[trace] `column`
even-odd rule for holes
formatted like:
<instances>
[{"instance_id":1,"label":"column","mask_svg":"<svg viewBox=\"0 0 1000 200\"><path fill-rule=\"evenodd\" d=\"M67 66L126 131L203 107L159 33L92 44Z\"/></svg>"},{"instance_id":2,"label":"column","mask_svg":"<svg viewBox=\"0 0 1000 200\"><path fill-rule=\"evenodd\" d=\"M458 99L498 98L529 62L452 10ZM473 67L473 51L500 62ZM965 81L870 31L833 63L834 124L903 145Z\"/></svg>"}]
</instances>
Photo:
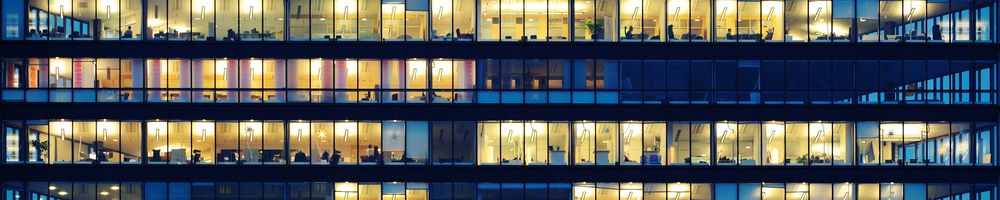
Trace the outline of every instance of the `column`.
<instances>
[{"instance_id":1,"label":"column","mask_svg":"<svg viewBox=\"0 0 1000 200\"><path fill-rule=\"evenodd\" d=\"M320 98L322 102L334 102L333 92L328 89L333 89L334 81L333 71L334 69L334 61L332 60L326 59L321 61L321 67L319 71L319 75L321 83L321 89L325 89L320 93L322 94Z\"/></svg>"},{"instance_id":2,"label":"column","mask_svg":"<svg viewBox=\"0 0 1000 200\"><path fill-rule=\"evenodd\" d=\"M340 60L336 60L335 72L334 73L337 89L357 89L355 88L347 88L347 84L348 64L349 61L342 59L338 59ZM352 93L354 91L338 91L335 98L337 102L344 102L349 101L348 97L349 97L348 93Z\"/></svg>"},{"instance_id":3,"label":"column","mask_svg":"<svg viewBox=\"0 0 1000 200\"><path fill-rule=\"evenodd\" d=\"M224 76L227 84L225 88L230 89L239 88L239 77L237 77L238 67L238 60L225 60L226 63L224 69ZM236 90L228 90L223 93L227 94L225 100L228 102L234 102L238 100L238 96L235 94Z\"/></svg>"},{"instance_id":4,"label":"column","mask_svg":"<svg viewBox=\"0 0 1000 200\"><path fill-rule=\"evenodd\" d=\"M209 101L212 99L203 97L204 91L200 88L205 88L204 79L204 71L203 66L205 62L204 60L199 60L195 61L190 61L191 70L190 88L197 88L191 92L192 98L197 101Z\"/></svg>"},{"instance_id":5,"label":"column","mask_svg":"<svg viewBox=\"0 0 1000 200\"><path fill-rule=\"evenodd\" d=\"M253 88L253 83L260 80L253 80L253 76L251 60L247 59L241 59L239 62L238 72L239 76L239 84L237 88L242 89L246 89ZM251 97L252 91L240 90L239 95L239 102L246 102L251 101Z\"/></svg>"},{"instance_id":6,"label":"column","mask_svg":"<svg viewBox=\"0 0 1000 200\"><path fill-rule=\"evenodd\" d=\"M285 82L286 80L285 59L274 59L273 71L274 87L273 87L275 95L271 98L267 99L268 101L281 102L285 102L285 90L286 86Z\"/></svg>"},{"instance_id":7,"label":"column","mask_svg":"<svg viewBox=\"0 0 1000 200\"><path fill-rule=\"evenodd\" d=\"M298 81L298 76L300 76L299 71L300 66L303 62L307 64L306 66L310 65L310 60L304 59L299 60L295 61L290 65L286 65L286 77L290 77L286 79L287 85L286 83L286 88L293 88L298 89L299 84ZM296 101L294 102L308 101L308 92L294 91L290 91L289 97L288 101ZM304 96L299 94L305 94ZM308 74L305 75L308 77ZM284 60L281 61L284 62Z\"/></svg>"},{"instance_id":8,"label":"column","mask_svg":"<svg viewBox=\"0 0 1000 200\"><path fill-rule=\"evenodd\" d=\"M143 89L141 89L145 87L145 68L143 65L144 62L143 59L131 59L130 62L132 70L132 87L134 88L131 92L130 97L125 97L124 96L125 100L136 101L141 101L143 97Z\"/></svg>"},{"instance_id":9,"label":"column","mask_svg":"<svg viewBox=\"0 0 1000 200\"><path fill-rule=\"evenodd\" d=\"M192 68L190 67L192 64L191 60L187 59L181 59L180 62L179 73L180 77L179 80L179 84L181 89L179 97L175 101L185 102L189 102L190 90L186 90L192 88Z\"/></svg>"},{"instance_id":10,"label":"column","mask_svg":"<svg viewBox=\"0 0 1000 200\"><path fill-rule=\"evenodd\" d=\"M149 78L148 76L149 83L148 88L162 88L161 81L161 69L162 65L161 60L150 60L149 63ZM148 97L149 101L154 102L159 102L163 100L162 96L158 90L157 92L153 92L149 93L150 96Z\"/></svg>"}]
</instances>

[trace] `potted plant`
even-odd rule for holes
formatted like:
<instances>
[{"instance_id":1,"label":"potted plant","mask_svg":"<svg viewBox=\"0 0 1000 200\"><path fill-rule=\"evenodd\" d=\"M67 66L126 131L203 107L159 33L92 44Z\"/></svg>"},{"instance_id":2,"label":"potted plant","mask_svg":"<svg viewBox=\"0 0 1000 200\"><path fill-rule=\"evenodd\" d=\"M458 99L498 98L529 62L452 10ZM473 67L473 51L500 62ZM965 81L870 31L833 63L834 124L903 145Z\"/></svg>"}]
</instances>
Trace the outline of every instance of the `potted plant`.
<instances>
[{"instance_id":1,"label":"potted plant","mask_svg":"<svg viewBox=\"0 0 1000 200\"><path fill-rule=\"evenodd\" d=\"M591 38L592 40L596 40L598 38L603 36L604 27L604 23L603 20L595 20L589 19L584 22L584 23L588 30L591 34Z\"/></svg>"},{"instance_id":2,"label":"potted plant","mask_svg":"<svg viewBox=\"0 0 1000 200\"><path fill-rule=\"evenodd\" d=\"M49 141L41 141L36 139L31 141L31 145L36 151L40 155L36 158L37 160L35 161L41 162L43 161L42 156L43 155L47 155L46 153L49 148Z\"/></svg>"},{"instance_id":3,"label":"potted plant","mask_svg":"<svg viewBox=\"0 0 1000 200\"><path fill-rule=\"evenodd\" d=\"M803 155L797 158L796 159L796 163L803 164L808 164L809 159L808 155Z\"/></svg>"}]
</instances>

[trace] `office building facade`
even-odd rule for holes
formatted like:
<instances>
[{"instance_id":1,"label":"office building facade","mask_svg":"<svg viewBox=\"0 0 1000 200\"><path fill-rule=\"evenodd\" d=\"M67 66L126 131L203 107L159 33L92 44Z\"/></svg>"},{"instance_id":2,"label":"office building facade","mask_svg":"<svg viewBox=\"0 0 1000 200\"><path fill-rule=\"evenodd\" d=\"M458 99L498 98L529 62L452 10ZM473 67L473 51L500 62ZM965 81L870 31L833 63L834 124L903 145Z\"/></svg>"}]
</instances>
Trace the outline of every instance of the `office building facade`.
<instances>
[{"instance_id":1,"label":"office building facade","mask_svg":"<svg viewBox=\"0 0 1000 200\"><path fill-rule=\"evenodd\" d=\"M1000 199L1000 166L996 165L1000 128L998 17L996 0L326 0L4 0L0 6L0 123L0 154L0 200L56 199L123 200L213 199L440 200L452 199L671 200L783 200Z\"/></svg>"}]
</instances>

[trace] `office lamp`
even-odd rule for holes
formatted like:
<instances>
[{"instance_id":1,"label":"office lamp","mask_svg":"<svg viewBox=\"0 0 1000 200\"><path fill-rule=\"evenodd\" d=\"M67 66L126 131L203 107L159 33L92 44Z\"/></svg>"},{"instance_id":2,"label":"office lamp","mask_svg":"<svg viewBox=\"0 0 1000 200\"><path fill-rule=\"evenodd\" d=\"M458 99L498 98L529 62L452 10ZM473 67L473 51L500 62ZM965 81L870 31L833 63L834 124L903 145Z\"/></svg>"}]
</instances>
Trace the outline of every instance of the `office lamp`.
<instances>
[{"instance_id":1,"label":"office lamp","mask_svg":"<svg viewBox=\"0 0 1000 200\"><path fill-rule=\"evenodd\" d=\"M297 130L297 137L296 135L297 142L301 142L302 130L301 128Z\"/></svg>"},{"instance_id":2,"label":"office lamp","mask_svg":"<svg viewBox=\"0 0 1000 200\"><path fill-rule=\"evenodd\" d=\"M254 130L248 123L246 130L246 131L248 134L249 135L248 142L253 142L254 134Z\"/></svg>"},{"instance_id":3,"label":"office lamp","mask_svg":"<svg viewBox=\"0 0 1000 200\"><path fill-rule=\"evenodd\" d=\"M349 131L350 130L345 128L344 131L344 142L348 142Z\"/></svg>"},{"instance_id":4,"label":"office lamp","mask_svg":"<svg viewBox=\"0 0 1000 200\"><path fill-rule=\"evenodd\" d=\"M813 21L817 21L818 19L818 18L822 12L823 11L823 7L818 7L815 15Z\"/></svg>"},{"instance_id":5,"label":"office lamp","mask_svg":"<svg viewBox=\"0 0 1000 200\"><path fill-rule=\"evenodd\" d=\"M671 21L676 22L677 19L680 12L681 7L679 6L675 8L675 13L674 11L673 20Z\"/></svg>"},{"instance_id":6,"label":"office lamp","mask_svg":"<svg viewBox=\"0 0 1000 200\"><path fill-rule=\"evenodd\" d=\"M775 8L776 7L770 7L769 11L766 18L769 22L772 18L772 15Z\"/></svg>"}]
</instances>

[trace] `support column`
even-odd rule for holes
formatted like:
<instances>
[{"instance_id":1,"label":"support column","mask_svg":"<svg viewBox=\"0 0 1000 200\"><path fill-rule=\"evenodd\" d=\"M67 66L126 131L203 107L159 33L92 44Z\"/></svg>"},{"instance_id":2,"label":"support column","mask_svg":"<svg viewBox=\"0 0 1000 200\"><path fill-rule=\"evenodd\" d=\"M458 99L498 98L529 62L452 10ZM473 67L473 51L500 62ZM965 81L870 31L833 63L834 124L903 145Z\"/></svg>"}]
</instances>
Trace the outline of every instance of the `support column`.
<instances>
[{"instance_id":1,"label":"support column","mask_svg":"<svg viewBox=\"0 0 1000 200\"><path fill-rule=\"evenodd\" d=\"M132 88L135 88L131 92L130 97L126 98L127 101L142 101L144 93L143 93L145 86L145 68L143 64L144 63L143 59L131 59L130 62L132 70Z\"/></svg>"},{"instance_id":2,"label":"support column","mask_svg":"<svg viewBox=\"0 0 1000 200\"><path fill-rule=\"evenodd\" d=\"M335 70L334 74L336 83L336 89L357 89L355 88L346 88L347 84L348 64L349 61L342 59L336 61ZM349 101L349 91L338 91L335 95L335 102L344 102Z\"/></svg>"},{"instance_id":3,"label":"support column","mask_svg":"<svg viewBox=\"0 0 1000 200\"><path fill-rule=\"evenodd\" d=\"M225 60L226 64L224 68L224 77L226 80L227 84L225 88L228 89L232 89L239 88L239 77L237 77L238 67L238 60ZM227 94L225 101L230 102L236 102L238 99L238 95L236 94L237 90L228 90L224 92Z\"/></svg>"},{"instance_id":4,"label":"support column","mask_svg":"<svg viewBox=\"0 0 1000 200\"><path fill-rule=\"evenodd\" d=\"M205 88L204 79L204 71L203 66L205 62L203 59L198 61L194 61L190 62L191 69L190 88L196 89L191 92L192 98L197 101L211 101L211 99L203 97L205 91L201 88Z\"/></svg>"},{"instance_id":5,"label":"support column","mask_svg":"<svg viewBox=\"0 0 1000 200\"><path fill-rule=\"evenodd\" d=\"M195 98L189 97L191 93L190 89L192 85L192 66L191 68L192 62L188 59L181 59L180 62L179 73L180 77L179 79L180 83L179 84L181 89L179 97L175 101L183 102L187 102L191 99L197 99Z\"/></svg>"},{"instance_id":6,"label":"support column","mask_svg":"<svg viewBox=\"0 0 1000 200\"><path fill-rule=\"evenodd\" d=\"M288 78L286 80L287 82L286 87L288 88L299 89L299 84L298 79L300 68L300 66L303 62L307 64L306 66L311 63L311 60L302 59L301 60L293 61L292 64L286 66L287 71L286 73ZM308 101L308 91L303 92L301 91L290 91L288 101L300 102L304 101ZM308 70L306 76L309 77ZM298 94L306 94L303 96ZM305 69L309 69L308 67Z\"/></svg>"},{"instance_id":7,"label":"support column","mask_svg":"<svg viewBox=\"0 0 1000 200\"><path fill-rule=\"evenodd\" d=\"M245 59L241 59L239 62L238 72L239 76L239 82L238 89L247 89L252 88L252 84L258 80L253 80L253 76L251 60ZM251 96L252 92L244 90L240 90L239 95L239 102L246 102L251 101Z\"/></svg>"},{"instance_id":8,"label":"support column","mask_svg":"<svg viewBox=\"0 0 1000 200\"><path fill-rule=\"evenodd\" d=\"M146 87L151 88L163 88L161 81L161 70L162 65L161 60L151 60L149 63L149 75L148 79L150 84ZM158 90L157 92L149 93L150 96L148 97L149 101L154 102L158 102L163 101L162 96Z\"/></svg>"},{"instance_id":9,"label":"support column","mask_svg":"<svg viewBox=\"0 0 1000 200\"><path fill-rule=\"evenodd\" d=\"M319 71L320 81L321 81L320 85L323 90L321 93L322 94L320 98L322 102L333 102L334 100L333 92L329 89L332 89L334 85L334 77L333 73L334 67L334 61L329 59L325 59L321 61L321 67Z\"/></svg>"},{"instance_id":10,"label":"support column","mask_svg":"<svg viewBox=\"0 0 1000 200\"><path fill-rule=\"evenodd\" d=\"M284 90L286 87L286 63L284 59L275 59L273 69L274 77L274 81L275 85L274 86L275 92L274 90L275 95L273 99L267 99L270 101L285 102L286 100L285 96L286 90Z\"/></svg>"}]
</instances>

